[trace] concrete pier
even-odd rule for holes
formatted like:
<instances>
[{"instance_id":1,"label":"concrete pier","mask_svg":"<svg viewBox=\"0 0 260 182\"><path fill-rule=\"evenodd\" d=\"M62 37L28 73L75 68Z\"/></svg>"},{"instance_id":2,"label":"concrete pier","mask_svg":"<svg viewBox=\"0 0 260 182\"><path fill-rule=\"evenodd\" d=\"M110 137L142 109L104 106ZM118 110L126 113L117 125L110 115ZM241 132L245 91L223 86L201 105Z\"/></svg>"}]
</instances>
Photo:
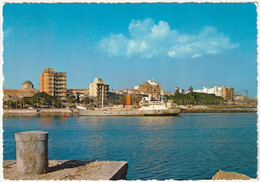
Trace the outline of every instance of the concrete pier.
<instances>
[{"instance_id":1,"label":"concrete pier","mask_svg":"<svg viewBox=\"0 0 260 182\"><path fill-rule=\"evenodd\" d=\"M43 174L47 172L48 168L48 132L40 131L27 131L23 132L15 133L16 149L16 165L17 173L22 174Z\"/></svg>"},{"instance_id":2,"label":"concrete pier","mask_svg":"<svg viewBox=\"0 0 260 182\"><path fill-rule=\"evenodd\" d=\"M16 160L8 160L3 162L3 173L4 179L13 180L117 180L126 179L128 163L124 161L90 161L70 160L66 160L62 161L58 160L49 160L49 171L45 174L41 174L37 175L29 174L25 175L17 173L16 168Z\"/></svg>"},{"instance_id":3,"label":"concrete pier","mask_svg":"<svg viewBox=\"0 0 260 182\"><path fill-rule=\"evenodd\" d=\"M15 180L115 180L126 179L127 171L128 167L128 163L124 161L93 161L71 160L52 160L48 161L48 132L40 131L27 131L25 132L15 133L16 149L16 160L11 160L3 161L3 171L4 179Z\"/></svg>"}]
</instances>

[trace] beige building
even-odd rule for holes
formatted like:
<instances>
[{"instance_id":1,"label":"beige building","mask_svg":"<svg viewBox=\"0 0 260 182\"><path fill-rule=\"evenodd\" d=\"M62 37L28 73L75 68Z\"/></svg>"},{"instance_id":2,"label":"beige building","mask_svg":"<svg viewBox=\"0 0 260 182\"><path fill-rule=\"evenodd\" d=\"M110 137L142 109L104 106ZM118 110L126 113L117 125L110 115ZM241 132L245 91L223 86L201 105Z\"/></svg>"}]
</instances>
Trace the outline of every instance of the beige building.
<instances>
[{"instance_id":1,"label":"beige building","mask_svg":"<svg viewBox=\"0 0 260 182\"><path fill-rule=\"evenodd\" d=\"M23 82L22 87L22 89L33 89L33 85L31 81L27 80L28 81Z\"/></svg>"},{"instance_id":2,"label":"beige building","mask_svg":"<svg viewBox=\"0 0 260 182\"><path fill-rule=\"evenodd\" d=\"M109 85L104 83L104 82L105 81L100 78L95 78L93 82L89 84L89 95L97 98L100 99L102 98L102 90L103 92L104 99L108 99L109 95Z\"/></svg>"},{"instance_id":3,"label":"beige building","mask_svg":"<svg viewBox=\"0 0 260 182\"><path fill-rule=\"evenodd\" d=\"M3 89L3 97L4 105L7 103L5 102L10 100L14 101L19 100L19 99L27 97L28 98L33 97L35 94L39 92L39 90L34 89L33 86L32 82L27 80L28 81L23 82L22 87L22 89Z\"/></svg>"},{"instance_id":4,"label":"beige building","mask_svg":"<svg viewBox=\"0 0 260 182\"><path fill-rule=\"evenodd\" d=\"M156 98L158 98L158 97L161 93L161 84L159 83L157 83L151 80L149 80L139 86L138 88L140 92L145 94L149 94Z\"/></svg>"},{"instance_id":5,"label":"beige building","mask_svg":"<svg viewBox=\"0 0 260 182\"><path fill-rule=\"evenodd\" d=\"M222 91L221 96L224 100L233 101L234 99L234 88L230 87L222 87Z\"/></svg>"},{"instance_id":6,"label":"beige building","mask_svg":"<svg viewBox=\"0 0 260 182\"><path fill-rule=\"evenodd\" d=\"M50 95L53 96L54 96L62 100L62 101L66 101L67 100L66 77L66 73L64 72L54 72L54 69L52 68L45 68L43 73L40 74L40 92L45 92Z\"/></svg>"}]
</instances>

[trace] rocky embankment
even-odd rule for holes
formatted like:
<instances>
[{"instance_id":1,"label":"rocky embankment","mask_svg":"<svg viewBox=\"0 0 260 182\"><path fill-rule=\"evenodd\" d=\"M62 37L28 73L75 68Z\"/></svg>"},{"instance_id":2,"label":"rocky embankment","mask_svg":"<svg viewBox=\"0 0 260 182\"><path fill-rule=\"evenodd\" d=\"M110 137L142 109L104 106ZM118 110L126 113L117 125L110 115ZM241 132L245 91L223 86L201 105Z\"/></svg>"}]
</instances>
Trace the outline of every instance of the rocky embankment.
<instances>
[{"instance_id":1,"label":"rocky embankment","mask_svg":"<svg viewBox=\"0 0 260 182\"><path fill-rule=\"evenodd\" d=\"M257 108L237 107L219 107L215 106L215 107L206 106L202 105L203 106L182 106L182 113L240 113L244 112L249 113L253 113L257 112Z\"/></svg>"}]
</instances>

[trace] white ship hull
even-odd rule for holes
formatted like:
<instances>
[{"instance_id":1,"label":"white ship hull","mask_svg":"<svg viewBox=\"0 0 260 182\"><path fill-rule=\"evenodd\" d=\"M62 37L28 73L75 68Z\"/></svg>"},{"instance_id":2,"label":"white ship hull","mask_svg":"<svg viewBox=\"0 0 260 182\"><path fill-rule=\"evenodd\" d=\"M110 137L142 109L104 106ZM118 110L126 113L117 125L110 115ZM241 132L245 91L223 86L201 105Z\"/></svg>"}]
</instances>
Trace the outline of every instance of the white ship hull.
<instances>
[{"instance_id":1,"label":"white ship hull","mask_svg":"<svg viewBox=\"0 0 260 182\"><path fill-rule=\"evenodd\" d=\"M78 107L79 113L80 115L85 116L176 116L180 114L181 112L181 108L165 109L156 109L148 110L150 109L142 110L143 109L135 110L89 110L83 107Z\"/></svg>"}]
</instances>

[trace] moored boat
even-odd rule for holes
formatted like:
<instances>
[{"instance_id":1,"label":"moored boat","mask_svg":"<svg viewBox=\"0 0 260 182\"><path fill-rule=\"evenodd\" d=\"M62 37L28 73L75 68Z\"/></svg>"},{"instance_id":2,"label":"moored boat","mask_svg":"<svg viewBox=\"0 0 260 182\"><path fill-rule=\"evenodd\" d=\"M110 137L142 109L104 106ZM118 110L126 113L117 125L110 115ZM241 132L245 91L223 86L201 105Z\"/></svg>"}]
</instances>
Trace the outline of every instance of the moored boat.
<instances>
[{"instance_id":1,"label":"moored boat","mask_svg":"<svg viewBox=\"0 0 260 182\"><path fill-rule=\"evenodd\" d=\"M138 109L132 109L120 108L122 109L114 108L106 108L102 109L98 108L90 109L84 108L86 107L77 106L80 115L85 116L176 116L180 114L182 109L178 107L173 103L169 101L168 102L155 100L151 100L151 96L147 97L144 97L141 102L141 107Z\"/></svg>"}]
</instances>

